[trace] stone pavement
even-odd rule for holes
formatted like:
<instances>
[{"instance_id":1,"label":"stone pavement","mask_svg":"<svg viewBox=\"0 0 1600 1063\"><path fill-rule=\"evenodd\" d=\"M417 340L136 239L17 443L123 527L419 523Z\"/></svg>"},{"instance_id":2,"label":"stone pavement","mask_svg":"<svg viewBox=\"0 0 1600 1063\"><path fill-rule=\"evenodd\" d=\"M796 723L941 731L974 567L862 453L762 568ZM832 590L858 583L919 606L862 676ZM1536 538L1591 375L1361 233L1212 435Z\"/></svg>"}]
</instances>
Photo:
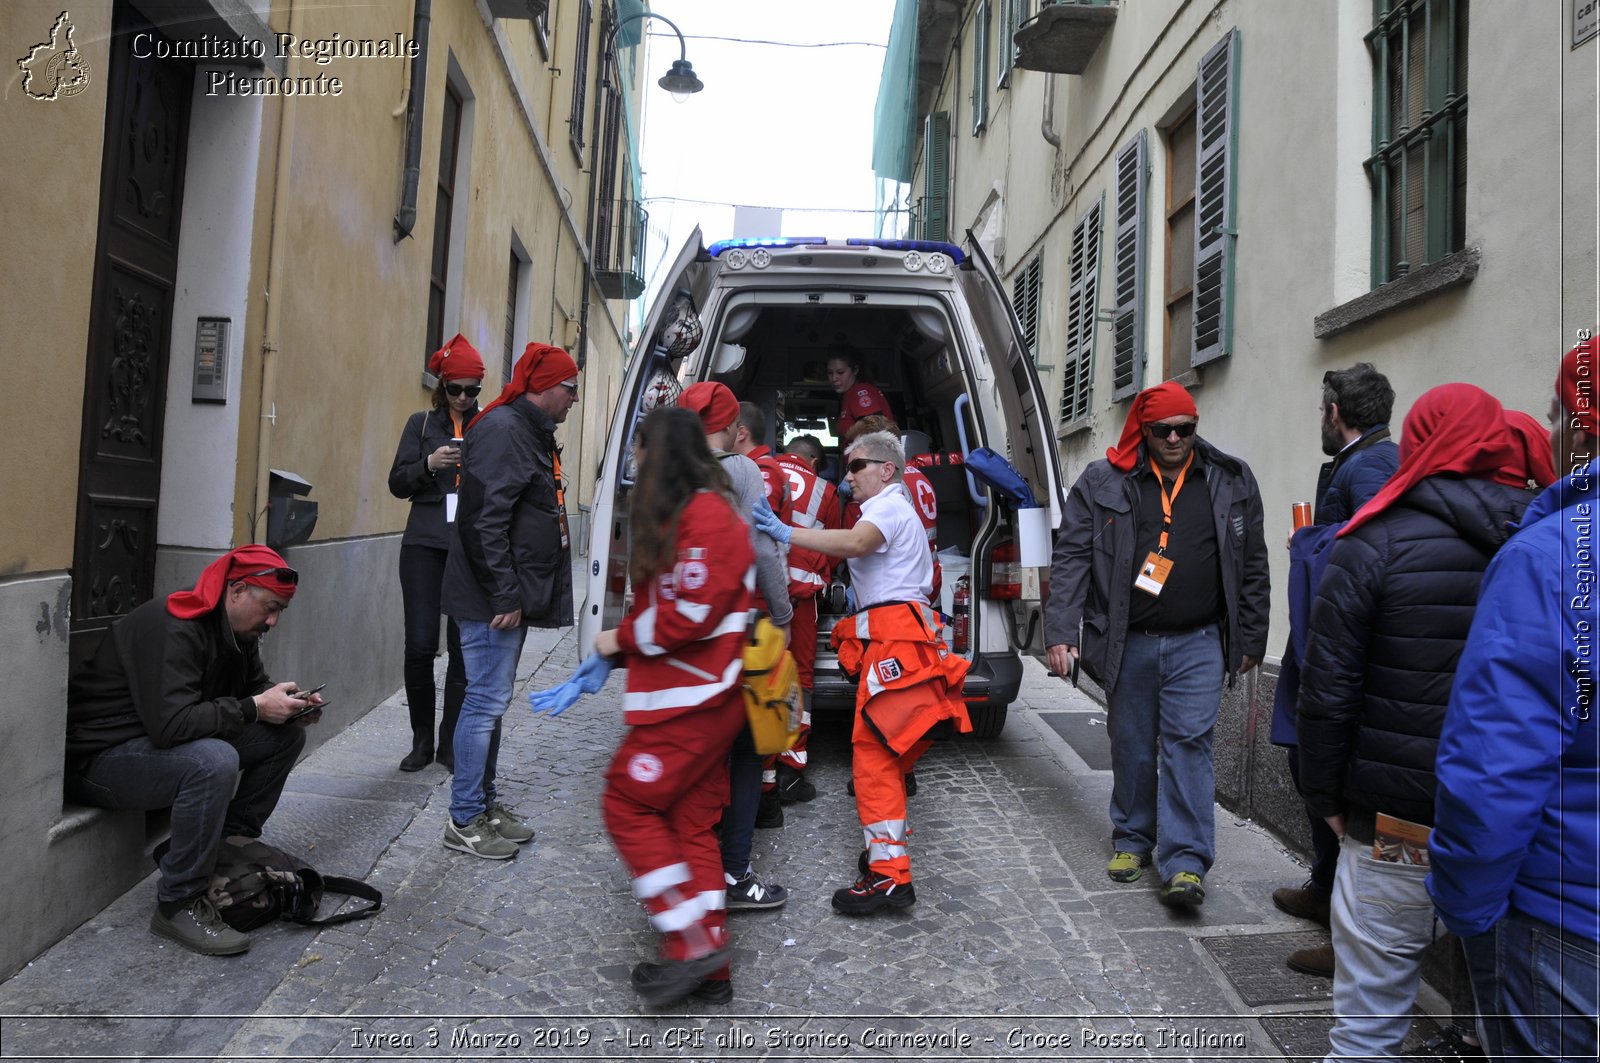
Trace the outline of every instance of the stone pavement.
<instances>
[{"instance_id":1,"label":"stone pavement","mask_svg":"<svg viewBox=\"0 0 1600 1063\"><path fill-rule=\"evenodd\" d=\"M1274 910L1270 890L1303 881L1304 867L1265 831L1218 808L1218 858L1199 913L1179 916L1158 904L1154 875L1122 887L1106 879L1109 784L1100 707L1029 661L1021 697L1000 740L939 742L923 761L911 813L918 903L903 914L852 921L830 911L830 892L853 879L861 839L846 785L849 729L843 717L821 719L813 747L817 800L787 807L784 828L757 832L755 862L763 876L792 890L785 910L731 914L735 997L727 1007L690 1003L664 1015L643 1010L627 979L633 963L652 956L652 937L604 831L597 804L601 773L620 737L620 677L555 720L531 715L522 693L564 680L576 664L573 631L531 631L504 731L501 792L539 831L516 860L492 863L443 849L439 841L449 802L448 776L437 765L412 776L395 769L409 742L403 695L397 693L298 766L266 837L327 873L366 877L387 899L379 917L317 931L283 923L258 931L247 955L222 959L197 957L148 933L152 877L0 986L0 1058L337 1059L1244 1059L1319 1058L1326 1047L1329 982L1288 972L1281 959L1292 948L1322 940L1323 932ZM1427 989L1421 1006L1440 1015L1444 1004ZM1413 1039L1434 1029L1424 1017Z\"/></svg>"}]
</instances>

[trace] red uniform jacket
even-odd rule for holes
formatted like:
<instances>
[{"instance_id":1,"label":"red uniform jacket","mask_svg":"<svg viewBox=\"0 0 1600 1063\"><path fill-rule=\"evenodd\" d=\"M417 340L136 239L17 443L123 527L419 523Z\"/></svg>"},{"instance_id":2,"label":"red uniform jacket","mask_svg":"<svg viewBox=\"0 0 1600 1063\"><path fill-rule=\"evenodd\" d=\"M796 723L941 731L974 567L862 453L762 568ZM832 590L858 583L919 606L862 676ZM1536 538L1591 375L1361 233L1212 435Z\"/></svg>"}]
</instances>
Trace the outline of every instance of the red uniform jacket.
<instances>
[{"instance_id":1,"label":"red uniform jacket","mask_svg":"<svg viewBox=\"0 0 1600 1063\"><path fill-rule=\"evenodd\" d=\"M809 462L797 455L781 454L774 457L788 481L791 513L785 522L794 527L836 529L841 526L842 514L837 492L832 484L816 475ZM789 551L789 592L792 598L799 600L817 595L825 588L832 577L835 560L819 552L791 545Z\"/></svg>"},{"instance_id":2,"label":"red uniform jacket","mask_svg":"<svg viewBox=\"0 0 1600 1063\"><path fill-rule=\"evenodd\" d=\"M678 521L675 564L671 571L661 573L649 587L636 587L633 608L618 628L618 641L629 661L624 700L624 722L633 726L671 719L702 707L741 681L743 653L755 585L754 555L747 526L721 494L701 490L685 506Z\"/></svg>"},{"instance_id":3,"label":"red uniform jacket","mask_svg":"<svg viewBox=\"0 0 1600 1063\"><path fill-rule=\"evenodd\" d=\"M839 439L843 439L858 420L873 414L881 414L893 420L894 415L885 396L874 384L858 381L841 395L841 409L835 433Z\"/></svg>"}]
</instances>

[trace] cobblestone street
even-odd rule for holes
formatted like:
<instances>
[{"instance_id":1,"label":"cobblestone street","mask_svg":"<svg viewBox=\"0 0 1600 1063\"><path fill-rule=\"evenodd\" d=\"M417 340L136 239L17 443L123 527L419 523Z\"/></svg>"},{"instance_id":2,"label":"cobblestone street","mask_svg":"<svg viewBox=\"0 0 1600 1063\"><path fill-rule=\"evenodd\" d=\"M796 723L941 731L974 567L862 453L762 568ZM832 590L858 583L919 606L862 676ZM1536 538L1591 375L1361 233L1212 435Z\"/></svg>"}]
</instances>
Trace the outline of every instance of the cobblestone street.
<instances>
[{"instance_id":1,"label":"cobblestone street","mask_svg":"<svg viewBox=\"0 0 1600 1063\"><path fill-rule=\"evenodd\" d=\"M530 633L505 731L502 793L539 831L515 861L486 862L444 849L439 842L449 800L448 776L436 765L414 776L394 771L408 740L405 708L398 694L307 759L295 773L266 839L303 855L323 873L364 876L386 894L381 916L315 932L283 922L258 932L244 957L208 960L162 943L147 931L152 887L145 882L0 987L0 1056L260 1058L1052 1059L1320 1057L1325 1045L1329 984L1282 967L1288 949L1319 940L1320 931L1274 910L1270 889L1301 882L1303 867L1264 831L1218 810L1219 859L1198 915L1178 916L1157 903L1155 875L1125 887L1106 880L1108 771L1095 769L1104 732L1098 706L1029 662L1022 695L1000 740L939 742L923 761L911 810L918 904L903 914L851 921L830 911L830 892L852 880L860 842L847 783L847 720L823 717L812 747L817 800L787 807L783 829L757 831L755 863L763 876L792 890L786 909L731 914L735 998L724 1008L694 1002L666 1016L644 1012L627 981L633 963L652 956L653 940L599 819L600 772L618 741L620 672L605 690L554 720L529 714L523 692L562 681L576 663L572 631ZM1088 735L1069 744L1048 720L1078 715L1062 733Z\"/></svg>"}]
</instances>

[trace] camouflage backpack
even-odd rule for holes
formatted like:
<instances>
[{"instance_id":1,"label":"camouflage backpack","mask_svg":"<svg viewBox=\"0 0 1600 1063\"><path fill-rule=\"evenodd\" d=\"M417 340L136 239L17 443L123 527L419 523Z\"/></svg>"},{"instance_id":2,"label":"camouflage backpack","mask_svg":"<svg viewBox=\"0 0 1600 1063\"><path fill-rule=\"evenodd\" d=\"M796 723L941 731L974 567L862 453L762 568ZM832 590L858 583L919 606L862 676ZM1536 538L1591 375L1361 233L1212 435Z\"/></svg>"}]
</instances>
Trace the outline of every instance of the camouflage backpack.
<instances>
[{"instance_id":1,"label":"camouflage backpack","mask_svg":"<svg viewBox=\"0 0 1600 1063\"><path fill-rule=\"evenodd\" d=\"M357 879L321 875L297 857L258 840L237 843L225 838L220 844L207 894L223 920L236 930L248 931L282 918L301 925L321 927L367 918L382 910L382 892ZM369 902L363 907L321 918L316 917L324 893L345 895ZM163 842L153 854L158 864L169 843Z\"/></svg>"}]
</instances>

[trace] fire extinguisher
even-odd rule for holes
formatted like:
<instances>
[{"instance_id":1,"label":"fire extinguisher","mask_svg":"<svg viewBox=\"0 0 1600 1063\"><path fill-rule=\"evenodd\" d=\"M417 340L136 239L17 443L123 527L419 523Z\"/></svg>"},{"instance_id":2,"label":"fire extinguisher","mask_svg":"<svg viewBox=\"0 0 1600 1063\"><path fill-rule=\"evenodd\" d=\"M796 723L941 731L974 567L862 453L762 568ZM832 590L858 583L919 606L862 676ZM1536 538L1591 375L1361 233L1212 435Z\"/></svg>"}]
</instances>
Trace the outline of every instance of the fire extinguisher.
<instances>
[{"instance_id":1,"label":"fire extinguisher","mask_svg":"<svg viewBox=\"0 0 1600 1063\"><path fill-rule=\"evenodd\" d=\"M970 614L970 601L969 578L963 575L958 581L954 590L952 602L953 616L953 652L965 654L968 650Z\"/></svg>"}]
</instances>

